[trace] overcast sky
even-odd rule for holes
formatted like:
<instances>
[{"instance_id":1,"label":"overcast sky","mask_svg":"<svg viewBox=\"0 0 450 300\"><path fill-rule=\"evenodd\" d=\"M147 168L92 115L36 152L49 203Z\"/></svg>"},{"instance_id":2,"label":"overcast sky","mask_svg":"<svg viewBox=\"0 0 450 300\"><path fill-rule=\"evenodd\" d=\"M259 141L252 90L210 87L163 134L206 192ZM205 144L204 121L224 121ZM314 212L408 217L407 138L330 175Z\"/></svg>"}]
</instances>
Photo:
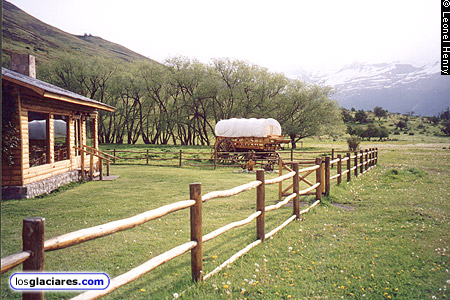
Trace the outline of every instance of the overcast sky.
<instances>
[{"instance_id":1,"label":"overcast sky","mask_svg":"<svg viewBox=\"0 0 450 300\"><path fill-rule=\"evenodd\" d=\"M291 0L278 0L274 1L252 0L162 0L158 1L146 0L9 0L15 5L44 22L76 35L91 34L122 45L136 52L162 62L168 57L180 55L198 59L206 64L212 58L226 57L245 60L276 71L290 71L300 68L316 71L330 70L354 62L388 62L397 61L422 65L440 60L440 0L379 0L375 1L353 0Z\"/></svg>"}]
</instances>

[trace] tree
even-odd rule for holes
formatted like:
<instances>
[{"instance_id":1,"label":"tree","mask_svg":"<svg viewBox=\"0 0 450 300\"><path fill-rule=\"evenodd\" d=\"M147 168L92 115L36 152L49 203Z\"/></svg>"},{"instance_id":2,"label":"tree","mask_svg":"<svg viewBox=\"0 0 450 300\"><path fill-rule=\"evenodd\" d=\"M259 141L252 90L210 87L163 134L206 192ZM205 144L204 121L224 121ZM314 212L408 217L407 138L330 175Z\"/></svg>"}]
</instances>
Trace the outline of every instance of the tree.
<instances>
[{"instance_id":1,"label":"tree","mask_svg":"<svg viewBox=\"0 0 450 300\"><path fill-rule=\"evenodd\" d=\"M354 121L354 119L351 112L348 110L344 108L341 108L341 111L344 123L349 123Z\"/></svg>"},{"instance_id":2,"label":"tree","mask_svg":"<svg viewBox=\"0 0 450 300\"><path fill-rule=\"evenodd\" d=\"M398 121L400 122L395 123L396 127L396 129L400 128L400 130L407 129L408 126L407 121L406 119L402 120Z\"/></svg>"},{"instance_id":3,"label":"tree","mask_svg":"<svg viewBox=\"0 0 450 300\"><path fill-rule=\"evenodd\" d=\"M350 138L347 138L347 142L349 151L357 151L359 148L360 142L360 138L358 136L352 135L351 134Z\"/></svg>"},{"instance_id":4,"label":"tree","mask_svg":"<svg viewBox=\"0 0 450 300\"><path fill-rule=\"evenodd\" d=\"M300 81L291 81L282 74L272 73L266 69L243 61L227 59L216 59L207 65L185 57L175 57L167 59L164 65L140 61L133 62L113 61L96 57L81 60L76 57L67 55L46 64L40 69L40 78L66 89L110 105L116 108L113 113L99 112L99 135L101 143L124 143L135 144L141 137L144 143L167 144L172 138L173 144L206 145L211 144L210 137L214 135L214 124L220 120L234 117L257 118L273 117L279 120L286 134L290 136L295 148L295 142L305 137L325 134L338 135L343 132L342 116L336 102L327 98L332 88L306 84Z\"/></svg>"},{"instance_id":5,"label":"tree","mask_svg":"<svg viewBox=\"0 0 450 300\"><path fill-rule=\"evenodd\" d=\"M384 138L388 138L389 136L389 130L384 126L380 126L378 129L378 136L380 141Z\"/></svg>"},{"instance_id":6,"label":"tree","mask_svg":"<svg viewBox=\"0 0 450 300\"><path fill-rule=\"evenodd\" d=\"M383 126L378 126L371 124L369 124L366 128L362 127L353 128L349 126L347 132L348 133L353 136L358 136L364 139L368 139L370 141L371 138L378 137L380 141L384 138L390 137L389 136L389 132L387 128Z\"/></svg>"},{"instance_id":7,"label":"tree","mask_svg":"<svg viewBox=\"0 0 450 300\"><path fill-rule=\"evenodd\" d=\"M450 121L447 120L442 123L443 127L442 129L441 129L444 134L448 136L450 136Z\"/></svg>"},{"instance_id":8,"label":"tree","mask_svg":"<svg viewBox=\"0 0 450 300\"><path fill-rule=\"evenodd\" d=\"M440 120L439 116L432 116L427 119L431 122L429 123L431 123L435 125L437 125L440 121Z\"/></svg>"},{"instance_id":9,"label":"tree","mask_svg":"<svg viewBox=\"0 0 450 300\"><path fill-rule=\"evenodd\" d=\"M443 126L441 129L444 134L448 136L450 136L450 108L447 108L447 109L439 114L439 117L441 121L441 125Z\"/></svg>"},{"instance_id":10,"label":"tree","mask_svg":"<svg viewBox=\"0 0 450 300\"><path fill-rule=\"evenodd\" d=\"M277 109L274 116L280 123L284 131L291 139L292 148L296 148L296 143L303 138L313 136L318 136L326 134L335 135L339 135L343 133L344 129L341 112L337 103L327 98L332 88L315 85L310 85L300 81L294 80L288 84L282 98L278 98Z\"/></svg>"},{"instance_id":11,"label":"tree","mask_svg":"<svg viewBox=\"0 0 450 300\"><path fill-rule=\"evenodd\" d=\"M235 117L242 117L242 107L238 106L238 101L244 99L244 82L248 82L248 78L246 78L246 72L247 67L245 61L233 60L226 58L224 59L213 59L211 67L213 75L217 81L217 95L214 99L214 113L215 121L217 122L222 119L227 119Z\"/></svg>"},{"instance_id":12,"label":"tree","mask_svg":"<svg viewBox=\"0 0 450 300\"><path fill-rule=\"evenodd\" d=\"M56 59L46 63L42 64L38 70L38 78L68 90L95 100L108 104L117 108L117 101L119 93L117 91L115 78L120 75L124 62L115 60L98 57L90 57L82 59L74 55L65 54ZM121 112L120 108L112 113L101 111L99 113L99 136L100 142L105 143L113 142L117 136L117 130L121 126L117 124L118 116Z\"/></svg>"},{"instance_id":13,"label":"tree","mask_svg":"<svg viewBox=\"0 0 450 300\"><path fill-rule=\"evenodd\" d=\"M387 115L388 111L383 109L382 107L378 107L378 106L374 108L374 112L376 117L378 117L379 121L382 117L385 117Z\"/></svg>"},{"instance_id":14,"label":"tree","mask_svg":"<svg viewBox=\"0 0 450 300\"><path fill-rule=\"evenodd\" d=\"M443 120L442 121L446 120L450 120L450 108L447 108L447 109L440 113L439 114L439 119Z\"/></svg>"},{"instance_id":15,"label":"tree","mask_svg":"<svg viewBox=\"0 0 450 300\"><path fill-rule=\"evenodd\" d=\"M175 109L174 112L176 116L175 133L178 139L184 144L196 145L197 144L210 144L209 136L213 128L211 124L213 120L212 116L212 103L213 99L217 99L217 95L214 83L209 80L207 67L198 61L182 57L177 57L167 60L167 64L170 68L170 79L169 83L172 87L170 90L173 103Z\"/></svg>"},{"instance_id":16,"label":"tree","mask_svg":"<svg viewBox=\"0 0 450 300\"><path fill-rule=\"evenodd\" d=\"M362 123L366 123L368 118L367 113L363 110L358 110L355 114L355 118L354 118L356 122Z\"/></svg>"}]
</instances>

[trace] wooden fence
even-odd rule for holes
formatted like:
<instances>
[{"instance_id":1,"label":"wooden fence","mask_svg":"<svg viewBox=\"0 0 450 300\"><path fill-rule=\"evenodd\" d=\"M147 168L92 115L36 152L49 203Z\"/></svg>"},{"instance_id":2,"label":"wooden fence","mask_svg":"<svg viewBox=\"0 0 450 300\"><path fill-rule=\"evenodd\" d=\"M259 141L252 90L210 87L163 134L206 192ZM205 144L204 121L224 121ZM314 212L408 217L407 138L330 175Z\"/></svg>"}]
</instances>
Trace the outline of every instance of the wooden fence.
<instances>
[{"instance_id":1,"label":"wooden fence","mask_svg":"<svg viewBox=\"0 0 450 300\"><path fill-rule=\"evenodd\" d=\"M370 148L368 149L352 152L331 150L331 156L327 156L320 158L322 162L321 166L322 182L325 182L322 186L322 194L329 195L332 180L337 180L337 184L341 184L345 177L346 182L350 182L352 173L357 176L366 172L376 165L378 157L378 148ZM279 162L279 176L282 176L284 170L293 171L289 166L292 162L281 160ZM279 182L279 198L280 200L293 185L289 185L287 188L283 188L283 183ZM299 164L305 165L318 164L317 157L315 160L307 159ZM305 176L300 176L301 181L312 187L313 183L304 178L309 174L308 172ZM322 152L308 152L311 153L324 153ZM332 175L334 169L337 171ZM344 156L341 154L345 153Z\"/></svg>"},{"instance_id":2,"label":"wooden fence","mask_svg":"<svg viewBox=\"0 0 450 300\"><path fill-rule=\"evenodd\" d=\"M266 180L264 170L256 170L256 180L228 190L212 192L202 195L202 183L194 183L190 185L190 192L189 199L170 204L124 219L68 233L48 240L44 240L45 218L27 218L23 220L23 251L1 259L1 274L23 263L23 271L44 271L44 256L46 251L58 250L135 227L182 209L190 208L190 222L191 240L167 251L151 259L137 267L112 279L109 286L106 290L94 290L85 292L71 299L74 300L97 299L112 292L122 286L131 282L163 264L189 251L191 255L191 266L192 280L197 281L206 280L243 255L275 234L294 220L299 219L302 214L306 213L320 202L323 194L329 193L331 180L337 178L339 184L343 176L347 175L348 182L353 171L356 176L363 173L376 165L378 156L376 148L352 154L348 153L344 159L340 154L335 160L328 157L315 159L315 164L299 170L299 162L290 162L290 172L273 179ZM202 207L204 203L214 199L233 196L256 188L256 211L245 219L228 224L203 236ZM256 219L256 227L257 239L235 254L211 272L203 275L203 244L232 229L249 224ZM292 193L288 194L285 199L274 205L265 206L265 185L279 184L292 178ZM293 215L267 234L265 228L265 214L282 207L293 200ZM300 211L299 196L315 194L315 202L307 208ZM23 299L44 299L44 292L35 292L31 293L23 292ZM332 176L330 170L333 164L337 165L337 174ZM309 185L306 189L300 190L300 181L305 182ZM342 170L342 163L347 163L347 170ZM315 174L315 179L307 179L311 174ZM350 166L353 160L354 166Z\"/></svg>"},{"instance_id":3,"label":"wooden fence","mask_svg":"<svg viewBox=\"0 0 450 300\"><path fill-rule=\"evenodd\" d=\"M82 148L75 146L72 147L80 152L80 165L81 177L84 181L86 178L85 155L89 155L89 172L88 170L90 181L95 177L94 165L95 165L94 161L94 157L98 158L98 169L99 180L103 180L104 175L103 168L103 161L106 161L107 169L106 176L110 176L110 163L113 161L110 159L118 159L117 157L110 155L99 150L88 146L84 144Z\"/></svg>"},{"instance_id":4,"label":"wooden fence","mask_svg":"<svg viewBox=\"0 0 450 300\"><path fill-rule=\"evenodd\" d=\"M200 151L196 152L179 150L180 151L151 151L147 149L144 151L137 151L113 149L102 151L111 154L111 157L115 157L112 163L142 163L148 165L181 167L185 166L210 167L214 167L214 170L217 166L226 167L235 167L237 162L242 164L247 160L242 158L233 159L233 162L221 164L219 159L210 151ZM347 152L333 149L326 151L298 151L291 149L278 151L277 152L281 158L292 161L299 161L301 165L313 165L315 162L315 154L324 157L330 155L333 161L336 157L337 153ZM223 154L227 154L231 157L247 154L245 152L220 152ZM266 161L273 161L277 162L279 158L269 157ZM259 154L267 154L268 157L274 152L259 152Z\"/></svg>"}]
</instances>

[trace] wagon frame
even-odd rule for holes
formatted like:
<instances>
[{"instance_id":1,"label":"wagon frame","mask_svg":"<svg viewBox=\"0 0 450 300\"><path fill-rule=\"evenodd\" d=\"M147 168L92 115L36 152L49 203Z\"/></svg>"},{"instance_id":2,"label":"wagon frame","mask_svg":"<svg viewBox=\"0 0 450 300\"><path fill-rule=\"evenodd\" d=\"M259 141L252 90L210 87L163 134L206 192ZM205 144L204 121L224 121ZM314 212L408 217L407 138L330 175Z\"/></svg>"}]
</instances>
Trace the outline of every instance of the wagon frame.
<instances>
[{"instance_id":1,"label":"wagon frame","mask_svg":"<svg viewBox=\"0 0 450 300\"><path fill-rule=\"evenodd\" d=\"M291 141L279 135L270 135L266 137L229 137L217 136L214 147L215 157L219 162L225 162L223 163L231 162L239 164L243 168L247 168L249 160L255 163L258 160L267 160L267 164L263 164L265 169L269 170L273 168L274 161L278 159L278 154L276 151L281 149L281 144L288 143Z\"/></svg>"}]
</instances>

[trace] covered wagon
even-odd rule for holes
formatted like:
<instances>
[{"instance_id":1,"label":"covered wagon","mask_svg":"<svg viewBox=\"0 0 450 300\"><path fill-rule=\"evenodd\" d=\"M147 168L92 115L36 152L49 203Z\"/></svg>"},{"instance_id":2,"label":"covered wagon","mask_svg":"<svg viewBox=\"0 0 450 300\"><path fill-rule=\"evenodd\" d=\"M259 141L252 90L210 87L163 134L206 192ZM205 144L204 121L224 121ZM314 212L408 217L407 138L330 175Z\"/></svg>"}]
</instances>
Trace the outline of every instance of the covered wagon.
<instances>
[{"instance_id":1,"label":"covered wagon","mask_svg":"<svg viewBox=\"0 0 450 300\"><path fill-rule=\"evenodd\" d=\"M217 123L215 128L216 140L214 147L215 155L219 161L232 161L239 162L243 165L250 160L267 160L269 163L271 159L277 157L276 150L281 149L281 144L290 142L281 135L281 127L278 121L272 118L264 119L258 119L254 118L246 119L231 118L233 119L222 120Z\"/></svg>"}]
</instances>

